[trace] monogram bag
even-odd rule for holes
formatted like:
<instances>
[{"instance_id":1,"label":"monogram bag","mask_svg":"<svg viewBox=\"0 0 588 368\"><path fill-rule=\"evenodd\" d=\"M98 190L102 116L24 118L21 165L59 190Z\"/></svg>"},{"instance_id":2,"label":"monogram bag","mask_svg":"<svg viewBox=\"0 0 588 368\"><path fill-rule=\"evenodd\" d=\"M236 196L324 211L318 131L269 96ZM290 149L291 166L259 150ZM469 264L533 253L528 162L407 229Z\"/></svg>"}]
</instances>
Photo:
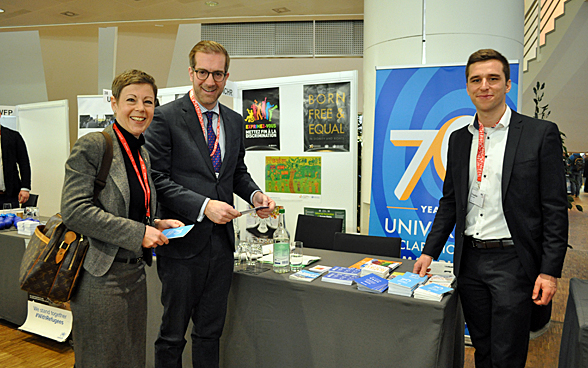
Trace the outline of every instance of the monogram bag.
<instances>
[{"instance_id":1,"label":"monogram bag","mask_svg":"<svg viewBox=\"0 0 588 368\"><path fill-rule=\"evenodd\" d=\"M76 282L81 272L83 262L89 246L89 240L83 235L68 229L62 221L62 216L58 213L50 218L45 225L39 225L32 236L26 249L21 262L19 279L22 290L47 298L56 303L63 303L69 301L75 288ZM102 132L106 140L106 149L98 175L94 183L94 204L100 192L105 187L113 156L112 138L106 133Z\"/></svg>"}]
</instances>

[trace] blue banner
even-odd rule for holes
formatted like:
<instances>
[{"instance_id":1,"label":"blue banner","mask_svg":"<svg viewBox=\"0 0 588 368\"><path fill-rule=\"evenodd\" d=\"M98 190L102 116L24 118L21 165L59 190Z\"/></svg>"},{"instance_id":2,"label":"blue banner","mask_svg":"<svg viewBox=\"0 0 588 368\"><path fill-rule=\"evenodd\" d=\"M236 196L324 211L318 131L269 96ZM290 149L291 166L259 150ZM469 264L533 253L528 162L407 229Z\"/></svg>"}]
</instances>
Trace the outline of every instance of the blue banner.
<instances>
[{"instance_id":1,"label":"blue banner","mask_svg":"<svg viewBox=\"0 0 588 368\"><path fill-rule=\"evenodd\" d=\"M402 238L402 258L415 259L420 255L433 222L441 196L445 171L447 146L450 133L470 123L476 111L466 91L465 66L403 68L378 70L376 74L376 94L371 198L369 228L369 235L396 237ZM518 89L519 64L511 64L511 91L507 94L506 103L516 112ZM439 259L450 262L453 258L454 238L452 233Z\"/></svg>"}]
</instances>

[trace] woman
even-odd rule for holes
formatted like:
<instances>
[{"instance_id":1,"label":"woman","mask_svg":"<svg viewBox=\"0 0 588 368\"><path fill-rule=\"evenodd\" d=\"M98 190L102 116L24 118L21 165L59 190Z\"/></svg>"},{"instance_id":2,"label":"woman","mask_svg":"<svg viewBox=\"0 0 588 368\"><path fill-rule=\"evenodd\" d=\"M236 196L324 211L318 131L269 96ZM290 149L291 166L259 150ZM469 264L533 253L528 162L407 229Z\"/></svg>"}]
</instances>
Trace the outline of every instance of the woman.
<instances>
[{"instance_id":1,"label":"woman","mask_svg":"<svg viewBox=\"0 0 588 368\"><path fill-rule=\"evenodd\" d=\"M150 161L146 150L142 147L144 140L143 133L152 121L157 93L157 88L153 78L142 71L129 70L116 77L112 84L111 106L116 118L115 123L104 129L113 139L113 158L106 185L98 197L97 204L93 202L94 182L106 148L105 138L99 133L92 133L82 137L77 141L65 166L66 171L62 195L61 214L67 227L88 237L90 244L83 266L83 273L75 295L71 298L71 307L74 318L73 333L76 368L103 367L145 368L146 329L147 309L145 263L151 264L151 249L169 242L160 231L164 229L184 225L178 220L153 220L156 203L155 191L150 176Z\"/></svg>"}]
</instances>

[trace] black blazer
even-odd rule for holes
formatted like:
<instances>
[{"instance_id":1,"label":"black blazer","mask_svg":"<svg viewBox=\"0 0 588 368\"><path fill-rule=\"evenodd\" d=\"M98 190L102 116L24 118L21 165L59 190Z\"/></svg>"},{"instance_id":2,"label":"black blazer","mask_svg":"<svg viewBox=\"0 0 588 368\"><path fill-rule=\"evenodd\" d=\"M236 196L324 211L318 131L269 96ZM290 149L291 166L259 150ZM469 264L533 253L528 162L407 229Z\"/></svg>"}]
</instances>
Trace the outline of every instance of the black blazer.
<instances>
[{"instance_id":1,"label":"black blazer","mask_svg":"<svg viewBox=\"0 0 588 368\"><path fill-rule=\"evenodd\" d=\"M4 179L6 188L5 193L11 197L18 197L21 188L26 188L31 189L31 171L29 159L25 143L19 132L10 129L3 126L0 129L3 167Z\"/></svg>"},{"instance_id":2,"label":"black blazer","mask_svg":"<svg viewBox=\"0 0 588 368\"><path fill-rule=\"evenodd\" d=\"M507 224L513 239L518 256L529 278L534 282L540 272L560 278L568 240L568 225L567 198L561 140L556 124L546 121L531 118L512 111L504 156L501 188L503 209ZM472 135L466 126L454 132L450 137L447 160L447 169L443 190L443 195L430 233L427 238L423 253L438 258L448 237L455 226L454 274L459 275L464 236L469 189L468 183Z\"/></svg>"},{"instance_id":3,"label":"black blazer","mask_svg":"<svg viewBox=\"0 0 588 368\"><path fill-rule=\"evenodd\" d=\"M214 224L205 216L201 222L196 222L206 197L233 205L233 192L249 203L251 194L260 188L253 182L244 161L245 152L244 143L244 121L241 115L220 104L220 116L224 125L225 139L224 155L218 179L216 178L205 139L193 105L187 93L184 97L156 108L152 124L145 133L146 147L151 157L152 175L157 191L160 218L175 218L187 224L194 224L194 228L184 238L174 239L169 244L156 249L157 254L175 258L189 258L198 254L209 241ZM231 241L230 247L234 249L234 235L232 221L225 226L228 237Z\"/></svg>"}]
</instances>

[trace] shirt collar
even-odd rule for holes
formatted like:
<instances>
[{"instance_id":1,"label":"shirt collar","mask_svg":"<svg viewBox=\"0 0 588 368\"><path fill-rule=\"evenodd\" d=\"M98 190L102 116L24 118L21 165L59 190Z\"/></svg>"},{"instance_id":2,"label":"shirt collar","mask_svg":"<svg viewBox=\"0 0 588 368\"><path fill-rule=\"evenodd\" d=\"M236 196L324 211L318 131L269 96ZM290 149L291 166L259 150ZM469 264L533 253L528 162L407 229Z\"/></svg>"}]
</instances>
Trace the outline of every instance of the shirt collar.
<instances>
[{"instance_id":1,"label":"shirt collar","mask_svg":"<svg viewBox=\"0 0 588 368\"><path fill-rule=\"evenodd\" d=\"M203 114L208 111L211 111L217 114L218 115L220 115L219 108L219 102L217 101L214 107L211 109L210 110L204 107L199 103L201 102L195 101L197 102L199 106L201 111Z\"/></svg>"},{"instance_id":2,"label":"shirt collar","mask_svg":"<svg viewBox=\"0 0 588 368\"><path fill-rule=\"evenodd\" d=\"M506 128L509 126L512 114L512 110L507 106L501 118L495 128ZM478 117L477 114L476 114L468 126L468 130L473 134L477 134L479 127Z\"/></svg>"}]
</instances>

